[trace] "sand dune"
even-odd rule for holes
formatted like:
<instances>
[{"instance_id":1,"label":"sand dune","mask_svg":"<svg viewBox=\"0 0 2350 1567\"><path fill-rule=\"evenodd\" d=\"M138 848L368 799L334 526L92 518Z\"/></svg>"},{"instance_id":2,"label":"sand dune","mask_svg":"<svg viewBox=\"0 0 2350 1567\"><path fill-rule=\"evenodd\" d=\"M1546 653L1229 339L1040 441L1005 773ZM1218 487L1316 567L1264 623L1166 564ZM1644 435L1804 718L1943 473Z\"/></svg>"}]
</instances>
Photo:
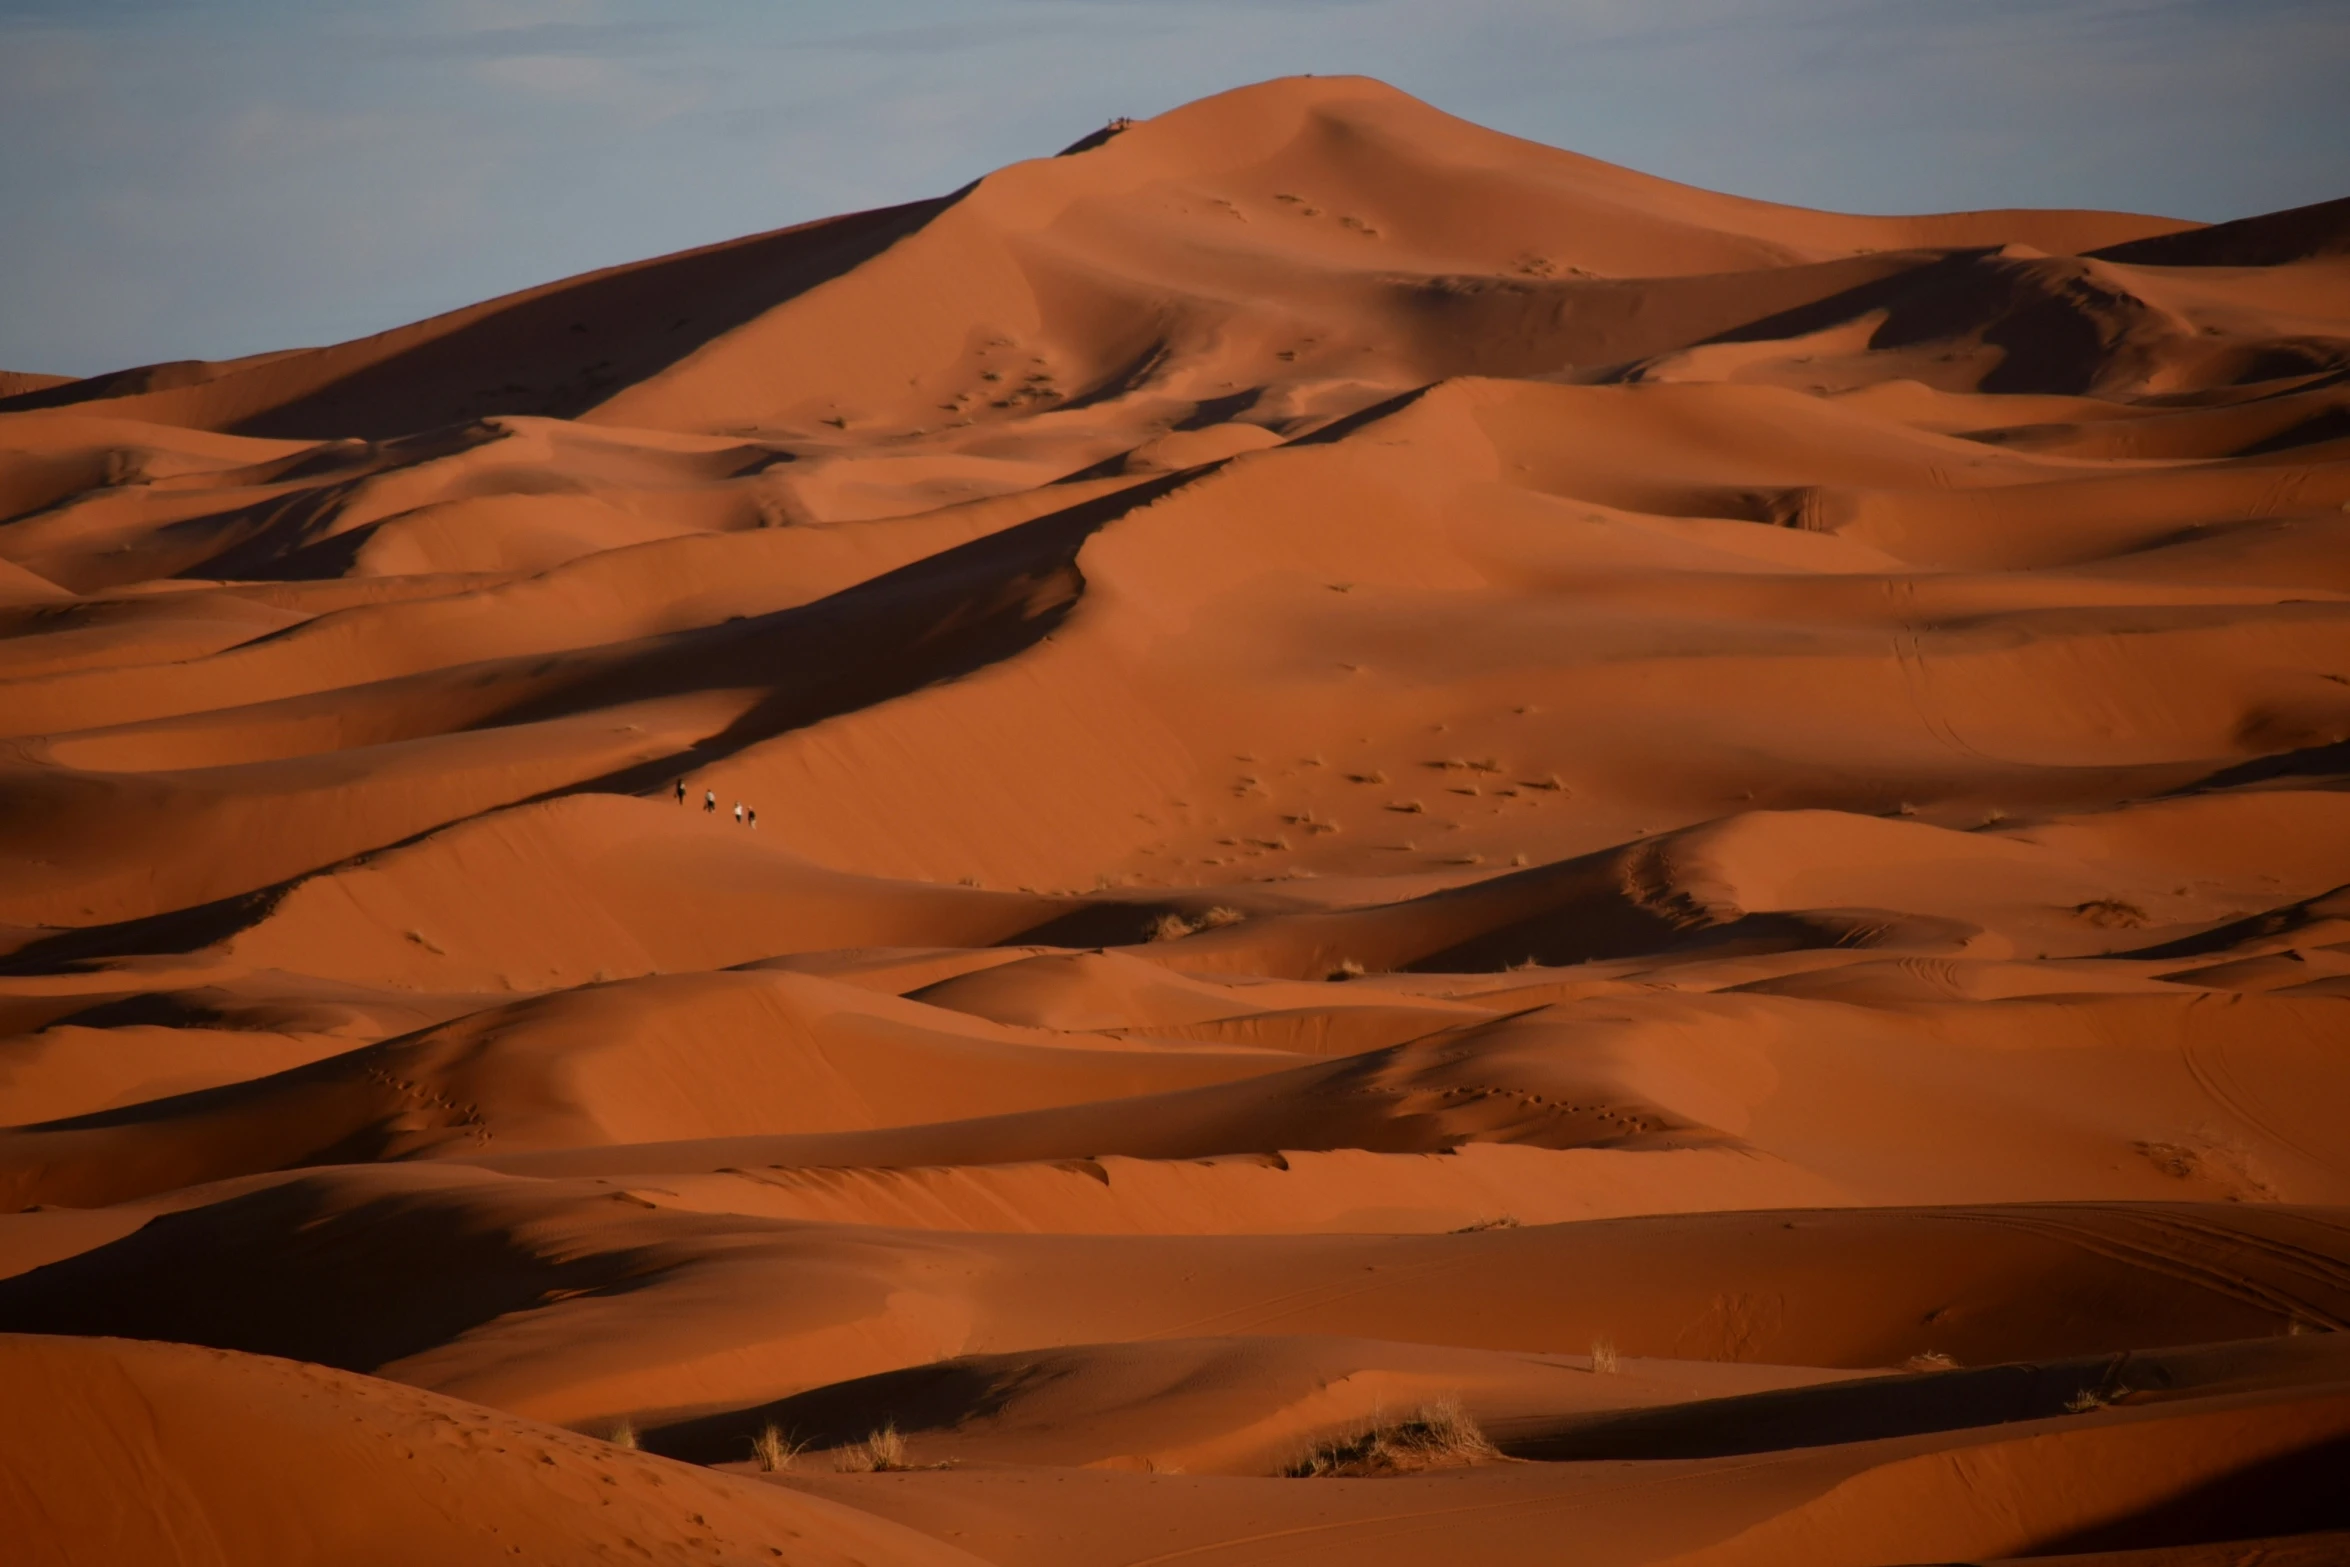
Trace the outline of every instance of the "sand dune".
<instances>
[{"instance_id":1,"label":"sand dune","mask_svg":"<svg viewBox=\"0 0 2350 1567\"><path fill-rule=\"evenodd\" d=\"M11 1389L49 1415L39 1426L10 1422L0 1515L21 1561L48 1564L140 1560L284 1560L496 1562L514 1559L772 1562L771 1542L787 1542L791 1559L844 1564L882 1557L947 1566L976 1559L859 1511L613 1448L607 1443L383 1382L288 1362L178 1347L10 1335L0 1347Z\"/></svg>"},{"instance_id":2,"label":"sand dune","mask_svg":"<svg viewBox=\"0 0 2350 1567\"><path fill-rule=\"evenodd\" d=\"M1870 1369L1938 1352L1968 1364L2187 1344L2338 1325L2345 1317L2340 1210L2268 1204L2119 1204L1678 1214L1428 1236L1058 1236L859 1228L660 1208L657 1187L395 1166L337 1169L208 1195L121 1238L0 1282L0 1326L33 1333L80 1325L128 1336L167 1336L369 1370L543 1418L582 1422L650 1408L754 1401L978 1349L1229 1334L1327 1334L1547 1353L1578 1353L1607 1337L1626 1354ZM2101 1303L2094 1319L2061 1297L2084 1290Z\"/></svg>"},{"instance_id":3,"label":"sand dune","mask_svg":"<svg viewBox=\"0 0 2350 1567\"><path fill-rule=\"evenodd\" d=\"M352 343L0 386L0 1376L45 1413L0 1439L0 1534L43 1561L1311 1562L1791 1563L2027 1560L2174 1567L2334 1561L2350 1534L2337 1476L2350 1416L2350 203L2207 225L2108 211L1845 217L1696 190L1489 132L1355 77L1249 86L991 174L956 192L567 279Z\"/></svg>"},{"instance_id":4,"label":"sand dune","mask_svg":"<svg viewBox=\"0 0 2350 1567\"><path fill-rule=\"evenodd\" d=\"M1011 1559L1051 1563L1157 1559L1221 1563L1346 1561L1377 1553L1418 1560L1437 1553L1508 1564L1555 1560L1563 1536L1592 1562L1767 1563L1794 1561L1880 1562L1921 1547L1940 1559L2090 1561L2120 1567L2169 1562L2326 1561L2346 1536L2312 1529L2271 1556L2251 1549L2244 1527L2262 1515L2325 1527L2335 1514L2309 1500L2323 1470L2268 1463L2276 1448L2338 1441L2340 1398L2315 1395L2193 1412L2163 1410L2056 1421L1696 1464L1486 1466L1405 1480L1293 1481L1041 1470L1024 1488L999 1482L992 1495L980 1474L795 1479L794 1488L857 1505ZM2168 1534L2199 1535L2228 1549L2137 1555L2131 1548ZM2158 1499L2184 1492L2197 1502L2165 1511Z\"/></svg>"}]
</instances>

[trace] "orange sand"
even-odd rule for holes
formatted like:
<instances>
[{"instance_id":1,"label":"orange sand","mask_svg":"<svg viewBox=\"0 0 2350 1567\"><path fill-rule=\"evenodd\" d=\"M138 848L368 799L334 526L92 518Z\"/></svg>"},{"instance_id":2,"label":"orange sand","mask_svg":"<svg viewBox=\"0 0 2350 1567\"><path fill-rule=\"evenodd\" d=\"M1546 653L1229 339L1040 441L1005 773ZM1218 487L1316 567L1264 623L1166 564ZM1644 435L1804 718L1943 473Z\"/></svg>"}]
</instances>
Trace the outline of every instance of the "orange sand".
<instances>
[{"instance_id":1,"label":"orange sand","mask_svg":"<svg viewBox=\"0 0 2350 1567\"><path fill-rule=\"evenodd\" d=\"M0 1433L0 1539L24 1562L1301 1563L1865 1564L1936 1560L2305 1567L2350 1547L2350 429L2350 201L2209 227L2113 212L1838 217L1699 192L1459 123L1372 81L1319 77L1233 91L923 201L609 270L340 346L0 387L0 1381L28 1414Z\"/></svg>"}]
</instances>

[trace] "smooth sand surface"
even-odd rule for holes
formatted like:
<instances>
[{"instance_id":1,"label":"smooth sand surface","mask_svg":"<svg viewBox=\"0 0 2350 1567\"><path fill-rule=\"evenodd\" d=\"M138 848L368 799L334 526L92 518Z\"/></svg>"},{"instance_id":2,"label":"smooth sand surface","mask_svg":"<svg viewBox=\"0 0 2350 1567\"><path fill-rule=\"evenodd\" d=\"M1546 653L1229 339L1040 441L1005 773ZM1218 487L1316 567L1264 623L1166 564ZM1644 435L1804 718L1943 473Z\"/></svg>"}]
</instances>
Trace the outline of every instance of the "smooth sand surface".
<instances>
[{"instance_id":1,"label":"smooth sand surface","mask_svg":"<svg viewBox=\"0 0 2350 1567\"><path fill-rule=\"evenodd\" d=\"M2350 1544L2350 354L2350 202L2209 226L2109 211L1843 217L1701 192L1483 130L1355 77L1249 86L1000 171L959 192L568 279L349 344L84 378L0 376L0 1379L29 1415L0 1432L0 1540L33 1563L660 1562L1872 1564L2032 1560L2120 1567L2306 1567Z\"/></svg>"}]
</instances>

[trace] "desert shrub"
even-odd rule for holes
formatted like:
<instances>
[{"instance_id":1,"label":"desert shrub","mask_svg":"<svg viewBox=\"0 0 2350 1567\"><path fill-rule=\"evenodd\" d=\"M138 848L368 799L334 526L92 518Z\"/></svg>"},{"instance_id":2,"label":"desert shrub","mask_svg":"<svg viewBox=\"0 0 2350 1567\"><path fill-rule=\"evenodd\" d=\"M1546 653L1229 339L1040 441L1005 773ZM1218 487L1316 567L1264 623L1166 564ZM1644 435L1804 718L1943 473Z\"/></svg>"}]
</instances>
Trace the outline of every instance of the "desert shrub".
<instances>
[{"instance_id":1,"label":"desert shrub","mask_svg":"<svg viewBox=\"0 0 2350 1567\"><path fill-rule=\"evenodd\" d=\"M762 1472L780 1472L791 1468L803 1446L786 1437L774 1423L767 1423L752 1440L753 1453Z\"/></svg>"},{"instance_id":2,"label":"desert shrub","mask_svg":"<svg viewBox=\"0 0 2350 1567\"><path fill-rule=\"evenodd\" d=\"M863 1442L851 1444L834 1452L835 1467L842 1472L887 1472L910 1468L903 1438L891 1421L873 1432Z\"/></svg>"},{"instance_id":3,"label":"desert shrub","mask_svg":"<svg viewBox=\"0 0 2350 1567\"><path fill-rule=\"evenodd\" d=\"M1438 1468L1458 1467L1499 1459L1500 1453L1455 1398L1421 1405L1407 1417L1395 1418L1377 1417L1365 1428L1318 1444L1283 1471L1290 1477L1359 1476L1418 1472Z\"/></svg>"}]
</instances>

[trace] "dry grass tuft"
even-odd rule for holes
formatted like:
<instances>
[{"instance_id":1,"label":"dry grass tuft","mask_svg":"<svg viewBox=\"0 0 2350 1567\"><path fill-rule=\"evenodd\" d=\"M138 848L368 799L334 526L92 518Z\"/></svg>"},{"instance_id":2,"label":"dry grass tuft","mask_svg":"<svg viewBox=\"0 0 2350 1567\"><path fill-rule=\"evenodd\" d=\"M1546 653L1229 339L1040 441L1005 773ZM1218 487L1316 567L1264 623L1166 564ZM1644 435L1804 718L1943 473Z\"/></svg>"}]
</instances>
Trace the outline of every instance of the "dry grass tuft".
<instances>
[{"instance_id":1,"label":"dry grass tuft","mask_svg":"<svg viewBox=\"0 0 2350 1567\"><path fill-rule=\"evenodd\" d=\"M912 1467L907 1458L903 1437L896 1429L893 1421L872 1432L864 1442L851 1444L834 1452L835 1469L845 1473L901 1471Z\"/></svg>"},{"instance_id":2,"label":"dry grass tuft","mask_svg":"<svg viewBox=\"0 0 2350 1567\"><path fill-rule=\"evenodd\" d=\"M606 1439L613 1445L630 1450L637 1449L639 1443L631 1420L624 1418L613 1424Z\"/></svg>"},{"instance_id":3,"label":"dry grass tuft","mask_svg":"<svg viewBox=\"0 0 2350 1567\"><path fill-rule=\"evenodd\" d=\"M1327 977L1332 980L1341 980L1364 976L1366 972L1364 965L1351 957L1340 961Z\"/></svg>"},{"instance_id":4,"label":"dry grass tuft","mask_svg":"<svg viewBox=\"0 0 2350 1567\"><path fill-rule=\"evenodd\" d=\"M1514 1216L1505 1214L1478 1220L1449 1232L1455 1234L1477 1233L1490 1230L1521 1227L1521 1221Z\"/></svg>"},{"instance_id":5,"label":"dry grass tuft","mask_svg":"<svg viewBox=\"0 0 2350 1567\"><path fill-rule=\"evenodd\" d=\"M1618 1374L1621 1368L1616 1348L1611 1339L1601 1338L1594 1341L1591 1348L1592 1371L1597 1374Z\"/></svg>"},{"instance_id":6,"label":"dry grass tuft","mask_svg":"<svg viewBox=\"0 0 2350 1567\"><path fill-rule=\"evenodd\" d=\"M1959 1363L1951 1355L1938 1351L1926 1351L1910 1357L1903 1363L1903 1369L1914 1372L1944 1371L1957 1369Z\"/></svg>"},{"instance_id":7,"label":"dry grass tuft","mask_svg":"<svg viewBox=\"0 0 2350 1567\"><path fill-rule=\"evenodd\" d=\"M1225 927L1245 921L1246 916L1242 911L1226 906L1214 906L1192 919L1173 911L1162 913L1151 924L1149 938L1152 942L1178 940L1200 931Z\"/></svg>"},{"instance_id":8,"label":"dry grass tuft","mask_svg":"<svg viewBox=\"0 0 2350 1567\"><path fill-rule=\"evenodd\" d=\"M1371 1424L1351 1435L1320 1443L1283 1472L1290 1477L1359 1476L1411 1473L1495 1461L1502 1456L1455 1398L1422 1405L1409 1416L1398 1420L1375 1416Z\"/></svg>"},{"instance_id":9,"label":"dry grass tuft","mask_svg":"<svg viewBox=\"0 0 2350 1567\"><path fill-rule=\"evenodd\" d=\"M804 1444L791 1441L773 1423L768 1423L752 1440L753 1452L761 1472L780 1472L791 1469Z\"/></svg>"}]
</instances>

